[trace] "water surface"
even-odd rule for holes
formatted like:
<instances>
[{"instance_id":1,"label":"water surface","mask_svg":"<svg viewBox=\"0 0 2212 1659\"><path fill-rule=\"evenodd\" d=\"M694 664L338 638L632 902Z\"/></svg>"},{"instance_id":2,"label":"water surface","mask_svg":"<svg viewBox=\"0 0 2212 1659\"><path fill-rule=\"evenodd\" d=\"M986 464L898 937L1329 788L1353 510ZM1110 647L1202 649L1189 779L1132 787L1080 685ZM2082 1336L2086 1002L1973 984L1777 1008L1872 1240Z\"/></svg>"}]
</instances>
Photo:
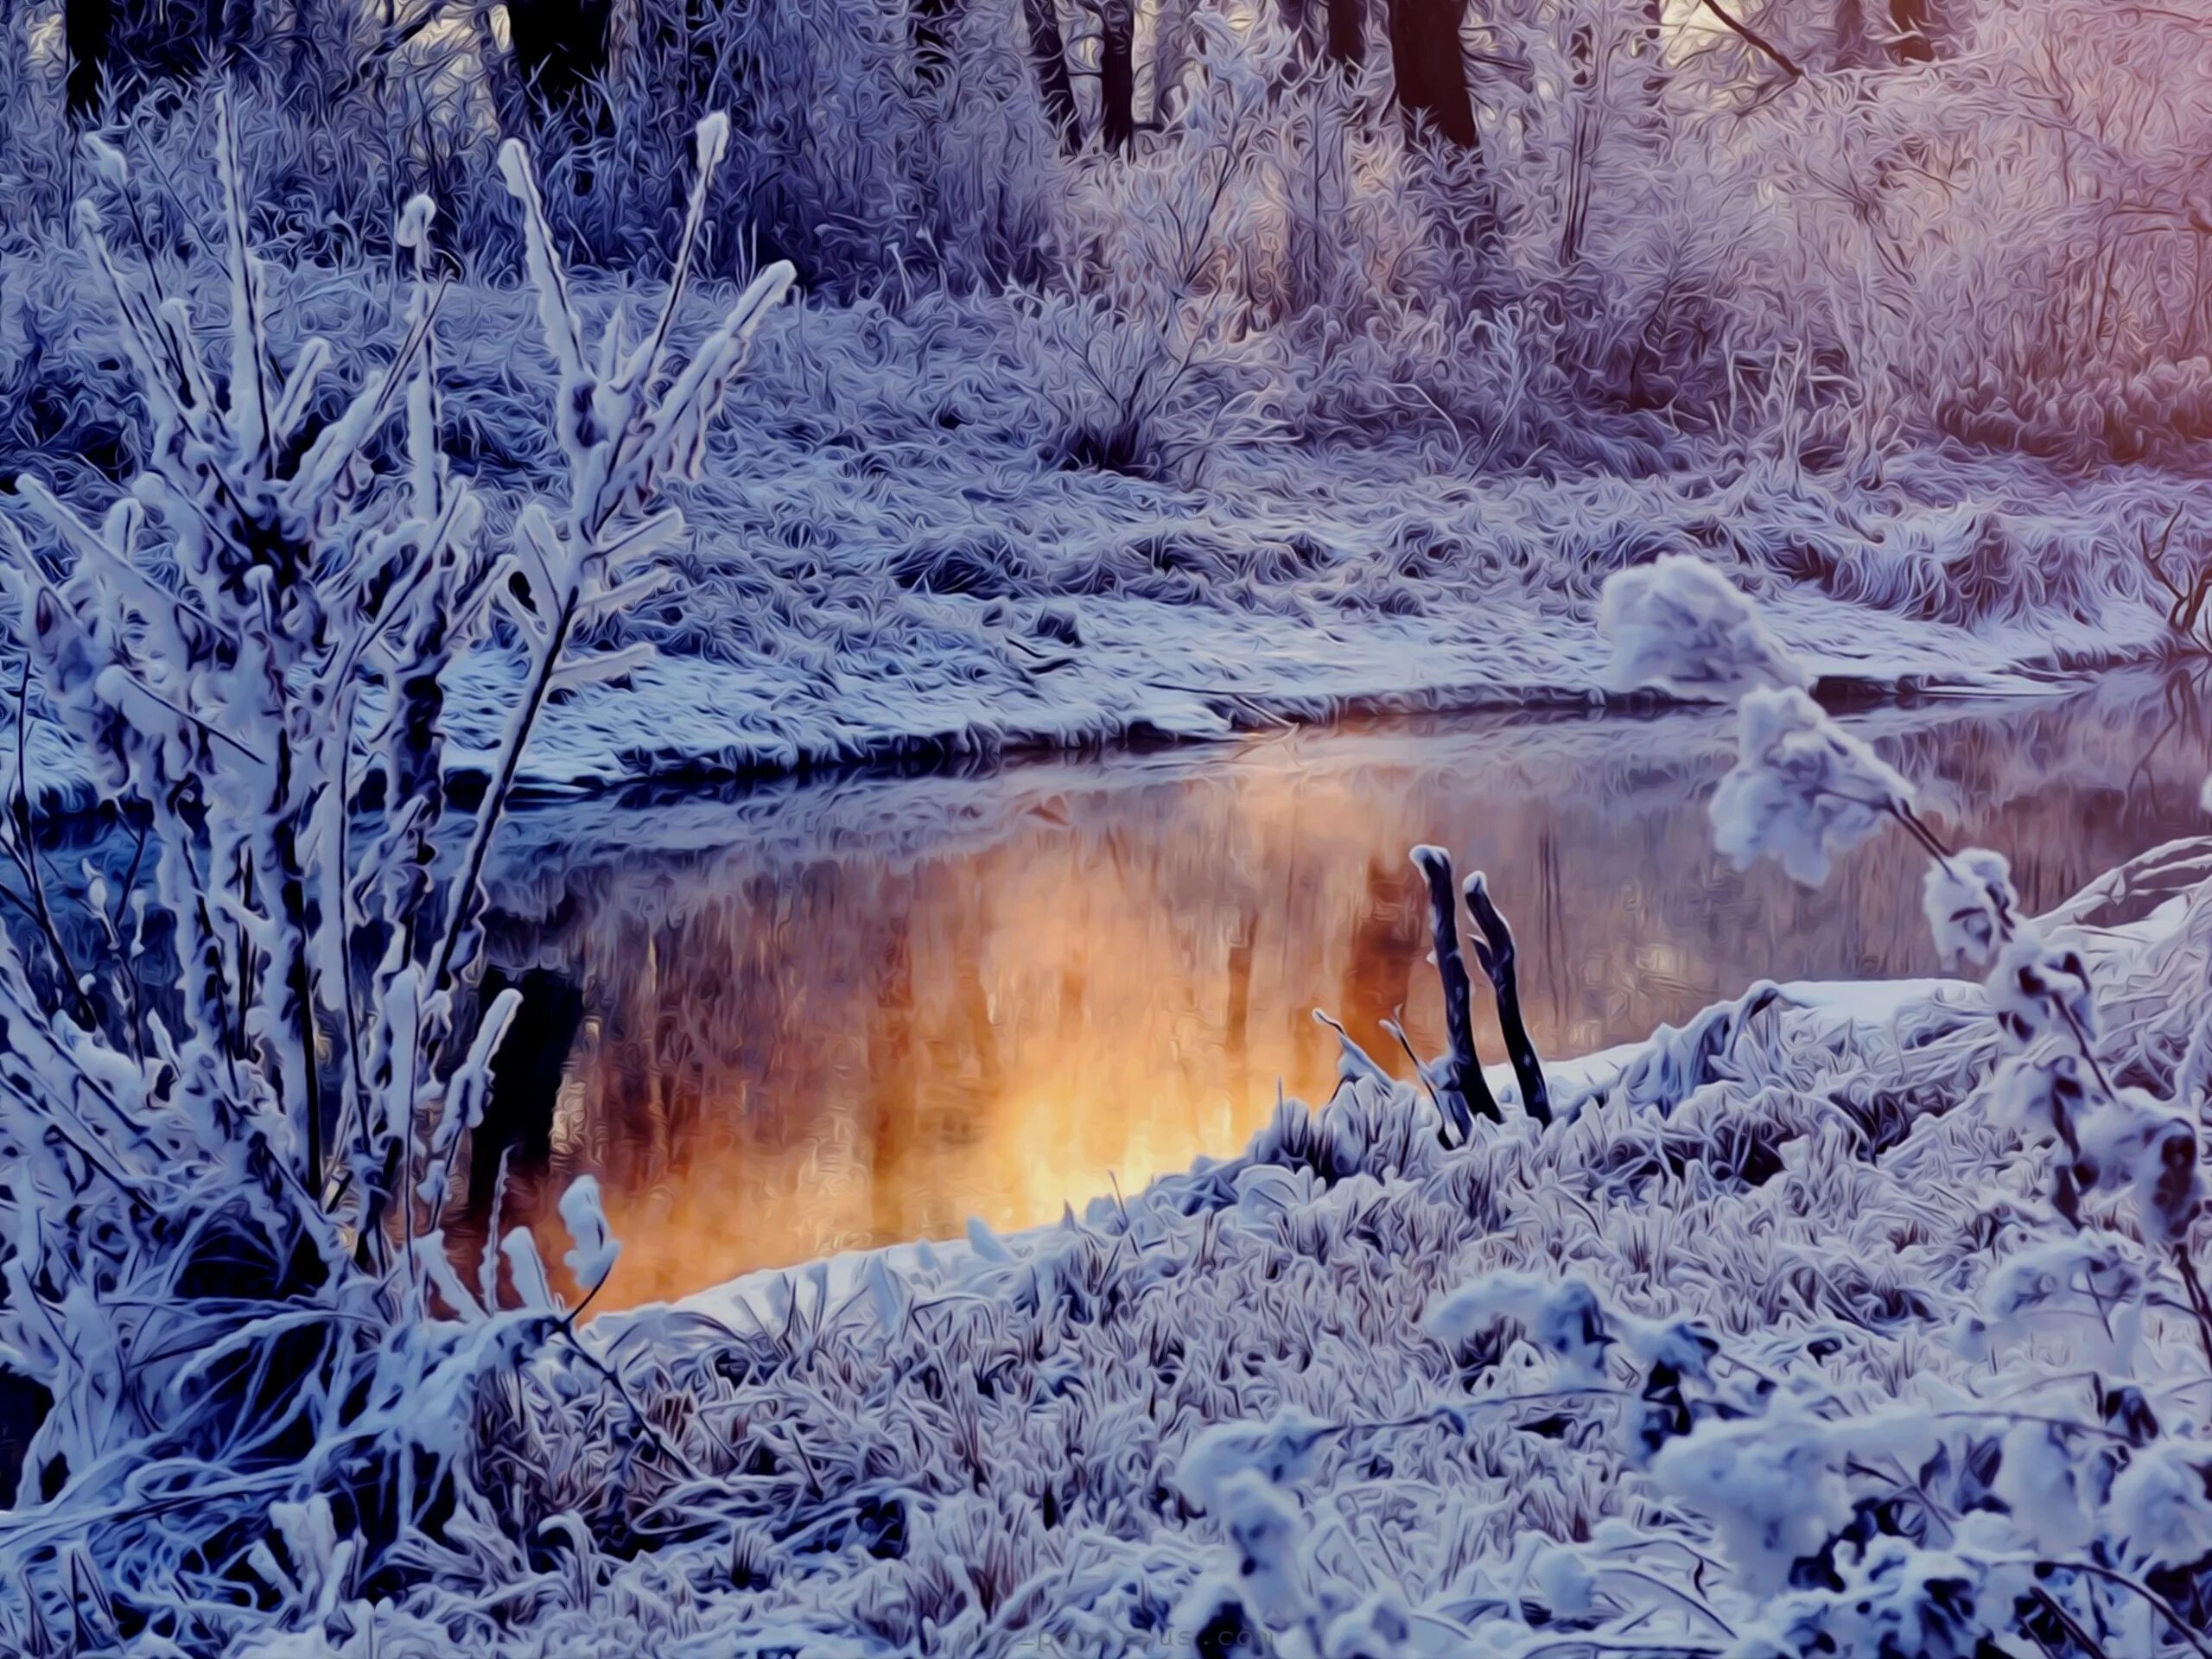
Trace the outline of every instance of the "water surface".
<instances>
[{"instance_id":1,"label":"water surface","mask_svg":"<svg viewBox=\"0 0 2212 1659\"><path fill-rule=\"evenodd\" d=\"M1425 1055L1441 1046L1440 1009L1410 845L1433 841L1483 871L1522 940L1523 1003L1541 1052L1567 1056L1643 1035L1763 976L1826 978L1935 972L1919 906L1920 863L1901 836L1886 836L1843 861L1825 889L1800 888L1770 866L1739 874L1711 853L1704 799L1732 758L1732 721L1715 712L1639 717L1462 716L1366 722L1187 749L1014 764L989 772L781 785L734 798L524 814L498 885L494 957L527 990L536 1082L520 1067L501 1112L515 1146L512 1199L540 1222L551 1260L562 1246L550 1198L574 1173L596 1172L625 1254L603 1301L637 1303L843 1249L959 1232L971 1213L1010 1230L1243 1145L1278 1096L1325 1098L1335 1074L1334 1038L1311 1018L1324 1007L1401 1075L1411 1068L1379 1023L1399 1015ZM1851 716L1965 838L2007 852L2029 908L2048 907L2126 856L2204 825L2196 801L2209 750L2194 695L2135 682L2069 700L1891 709ZM497 1166L489 1136L474 1173L480 1198ZM1485 1009L1484 1053L1503 1058Z\"/></svg>"}]
</instances>

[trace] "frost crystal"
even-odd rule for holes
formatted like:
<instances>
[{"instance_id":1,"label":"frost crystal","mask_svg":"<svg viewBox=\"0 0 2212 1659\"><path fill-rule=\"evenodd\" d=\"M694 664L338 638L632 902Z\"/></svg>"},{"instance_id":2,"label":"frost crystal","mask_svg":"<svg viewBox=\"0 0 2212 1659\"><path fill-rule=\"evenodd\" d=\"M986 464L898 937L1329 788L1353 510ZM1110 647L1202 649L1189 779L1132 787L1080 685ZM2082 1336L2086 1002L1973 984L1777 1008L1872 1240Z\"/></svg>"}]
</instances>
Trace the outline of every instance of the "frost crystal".
<instances>
[{"instance_id":1,"label":"frost crystal","mask_svg":"<svg viewBox=\"0 0 2212 1659\"><path fill-rule=\"evenodd\" d=\"M1653 1476L1662 1490L1711 1518L1746 1589L1754 1594L1769 1594L1788 1585L1795 1562L1815 1553L1852 1517L1849 1501L1834 1471L1818 1422L1779 1411L1761 1419L1708 1421L1662 1449L1653 1463Z\"/></svg>"},{"instance_id":2,"label":"frost crystal","mask_svg":"<svg viewBox=\"0 0 2212 1659\"><path fill-rule=\"evenodd\" d=\"M1293 1411L1264 1422L1238 1421L1220 1425L1198 1436L1178 1466L1178 1483L1186 1496L1202 1509L1213 1510L1233 1477L1251 1471L1276 1484L1298 1479L1309 1471L1313 1452L1331 1430L1331 1425Z\"/></svg>"},{"instance_id":3,"label":"frost crystal","mask_svg":"<svg viewBox=\"0 0 2212 1659\"><path fill-rule=\"evenodd\" d=\"M1795 879L1810 885L1825 880L1833 855L1849 849L1880 827L1885 816L1910 807L1914 793L1909 782L1859 740L1844 732L1801 690L1752 690L1741 703L1739 760L1719 785L1710 807L1717 849L1745 868L1762 855L1776 856Z\"/></svg>"},{"instance_id":4,"label":"frost crystal","mask_svg":"<svg viewBox=\"0 0 2212 1659\"><path fill-rule=\"evenodd\" d=\"M2092 1345L2118 1363L2126 1364L2135 1345L2145 1279L2136 1258L2139 1248L2113 1233L2088 1229L2019 1253L1992 1274L1981 1294L1981 1312L1962 1320L1958 1332L1960 1350L1970 1358L1985 1359L2008 1345L2045 1332L2090 1337Z\"/></svg>"},{"instance_id":5,"label":"frost crystal","mask_svg":"<svg viewBox=\"0 0 2212 1659\"><path fill-rule=\"evenodd\" d=\"M401 248L414 250L423 245L435 213L435 204L429 196L418 194L408 200L399 216L395 227L395 240Z\"/></svg>"},{"instance_id":6,"label":"frost crystal","mask_svg":"<svg viewBox=\"0 0 2212 1659\"><path fill-rule=\"evenodd\" d=\"M1502 1272L1491 1274L1445 1297L1430 1309L1424 1322L1444 1342L1456 1344L1475 1336L1501 1318L1512 1318L1526 1326L1532 1338L1562 1360L1562 1382L1573 1384L1593 1383L1604 1379L1605 1351L1615 1341L1604 1309L1592 1288L1581 1279L1570 1278L1556 1284L1520 1273Z\"/></svg>"},{"instance_id":7,"label":"frost crystal","mask_svg":"<svg viewBox=\"0 0 2212 1659\"><path fill-rule=\"evenodd\" d=\"M1977 848L1963 849L1931 866L1923 885L1923 907L1939 955L1945 960L1986 961L2008 933L2019 901L2010 880L2009 861L1994 851Z\"/></svg>"},{"instance_id":8,"label":"frost crystal","mask_svg":"<svg viewBox=\"0 0 2212 1659\"><path fill-rule=\"evenodd\" d=\"M2212 1445L2167 1440L2139 1453L2114 1482L2108 1507L2132 1557L2152 1567L2182 1567L2202 1560L2212 1549Z\"/></svg>"},{"instance_id":9,"label":"frost crystal","mask_svg":"<svg viewBox=\"0 0 2212 1659\"><path fill-rule=\"evenodd\" d=\"M1796 688L1810 683L1810 677L1767 630L1751 601L1710 566L1689 556L1669 555L1648 564L1618 571L1606 581L1600 600L1598 623L1614 647L1607 678L1615 688L1624 690L1654 687L1683 696L1728 702L1753 688Z\"/></svg>"},{"instance_id":10,"label":"frost crystal","mask_svg":"<svg viewBox=\"0 0 2212 1659\"><path fill-rule=\"evenodd\" d=\"M100 178L112 188L121 190L129 185L129 170L126 160L118 149L97 135L87 132L80 141L86 156Z\"/></svg>"},{"instance_id":11,"label":"frost crystal","mask_svg":"<svg viewBox=\"0 0 2212 1659\"><path fill-rule=\"evenodd\" d=\"M1218 1497L1225 1528L1239 1554L1238 1575L1250 1604L1266 1623L1279 1629L1294 1623L1306 1611L1306 1599L1300 1584L1300 1546L1305 1529L1304 1517L1295 1500L1252 1470L1243 1470L1224 1481Z\"/></svg>"},{"instance_id":12,"label":"frost crystal","mask_svg":"<svg viewBox=\"0 0 2212 1659\"><path fill-rule=\"evenodd\" d=\"M2034 1143L2047 1143L2054 1139L2071 1147L2078 1144L2080 1120L2090 1100L2089 1084L2077 1054L2063 1050L2034 1056L2014 1056L1999 1065L1993 1076L1990 1097L1992 1115L1998 1122L2020 1131Z\"/></svg>"},{"instance_id":13,"label":"frost crystal","mask_svg":"<svg viewBox=\"0 0 2212 1659\"><path fill-rule=\"evenodd\" d=\"M1385 1592L1367 1599L1330 1624L1323 1647L1324 1659L1393 1659L1408 1650L1414 1627L1405 1605L1395 1594Z\"/></svg>"},{"instance_id":14,"label":"frost crystal","mask_svg":"<svg viewBox=\"0 0 2212 1659\"><path fill-rule=\"evenodd\" d=\"M2004 1437L1993 1492L2011 1508L2014 1521L2038 1552L2056 1554L2084 1547L2094 1536L2094 1528L2084 1509L2079 1469L2066 1438L2068 1431L2042 1421L2028 1421L2016 1425Z\"/></svg>"}]
</instances>

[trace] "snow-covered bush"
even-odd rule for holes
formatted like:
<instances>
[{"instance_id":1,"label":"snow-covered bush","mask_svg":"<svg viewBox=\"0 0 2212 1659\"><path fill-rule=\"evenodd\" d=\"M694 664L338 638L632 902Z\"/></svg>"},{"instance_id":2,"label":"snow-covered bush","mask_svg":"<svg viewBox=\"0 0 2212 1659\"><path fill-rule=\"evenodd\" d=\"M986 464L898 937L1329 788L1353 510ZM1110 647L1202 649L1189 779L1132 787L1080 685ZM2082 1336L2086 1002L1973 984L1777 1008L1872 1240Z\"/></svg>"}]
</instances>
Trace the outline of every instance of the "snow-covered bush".
<instances>
[{"instance_id":1,"label":"snow-covered bush","mask_svg":"<svg viewBox=\"0 0 2212 1659\"><path fill-rule=\"evenodd\" d=\"M2194 1330L2212 1382L2212 1309L2194 1258L2206 1179L2201 1135L2202 1078L2184 1064L2171 1102L2115 1081L2103 1047L2093 974L2079 945L2020 918L2005 860L1982 849L1951 849L1914 810L1911 786L1868 748L1840 731L1801 690L1743 691L1743 756L1713 799L1717 843L1745 861L1770 852L1802 880L1822 879L1830 853L1896 820L1931 859L1923 899L1931 931L1942 952L1991 962L1985 998L2005 1056L1977 1091L1993 1121L2049 1154L2049 1216L2073 1236L2021 1255L1990 1280L1990 1298L1965 1329L1967 1352L1987 1356L1996 1332L2020 1330L2031 1315L2071 1312L2129 1332L2107 1357L2126 1376L2142 1363L2135 1350L2152 1306L2163 1305ZM2017 1423L1996 1451L1991 1491L2014 1517L2009 1528L1948 1510L1928 1492L1936 1446L1920 1424L1780 1419L1772 1409L1751 1421L1707 1424L1660 1455L1654 1473L1686 1501L1713 1516L1745 1580L1769 1592L1806 1583L1805 1563L1821 1560L1818 1590L1777 1601L1748 1653L1788 1656L1831 1651L1976 1655L1989 1643L2036 1630L2040 1611L2066 1638L2103 1652L2052 1585L2090 1596L2102 1578L2140 1599L2119 1618L2145 1651L2192 1628L2152 1584L2113 1570L2113 1562L2177 1569L2196 1599L2212 1590L2212 1538L2175 1511L2176 1551L2155 1556L2167 1522L2122 1493L2203 1491L2168 1471L2212 1461L2190 1430L2159 1440L2155 1421L2116 1437L2139 1450L2116 1452L2095 1430L2032 1416ZM1866 1536L1833 1464L1789 1450L1791 1439L1864 1446L1920 1475L1919 1493L1949 1535ZM1675 670L1646 644L1661 584L1625 573L1610 583L1604 613L1617 633L1619 667L1632 680ZM1742 682L1724 639L1712 677ZM1813 1440L1788 1433L1789 1421L1805 1421ZM2205 996L2201 961L2191 995Z\"/></svg>"},{"instance_id":2,"label":"snow-covered bush","mask_svg":"<svg viewBox=\"0 0 2212 1659\"><path fill-rule=\"evenodd\" d=\"M635 661L571 652L578 631L666 581L652 562L683 529L659 494L698 468L705 436L790 269L766 270L682 362L668 341L728 127L703 122L689 224L664 306L634 333L620 316L594 340L579 318L520 148L502 158L522 218L538 322L560 381L550 417L566 461L566 497L529 503L499 534L443 453L431 203L409 202L393 233L412 275L389 354L349 393L324 385L332 346L314 339L279 364L228 104L217 105L227 302L217 359L149 247L133 269L86 204L81 235L148 418L145 467L95 522L28 476L0 512L0 550L24 669L18 725L44 709L142 839L146 880L73 893L48 874L19 730L5 839L22 917L0 935L0 1135L9 1173L0 1190L0 1359L52 1401L29 1443L15 1510L0 1520L0 1624L18 1651L67 1630L79 1649L219 1650L248 1617L395 1586L439 1558L493 1577L523 1557L475 1478L480 1431L524 1357L569 1327L526 1229L512 1231L468 1283L444 1235L454 1162L480 1116L516 992L472 1012L486 859L538 714L560 689ZM478 791L452 791L443 706L454 674L488 639L495 617L521 641L509 713ZM564 1201L577 1282L595 1289L616 1254L593 1189ZM111 150L92 152L106 196L137 225L130 179ZM95 906L99 927L62 927L56 912ZM84 1599L86 1558L97 1564L102 1611Z\"/></svg>"},{"instance_id":3,"label":"snow-covered bush","mask_svg":"<svg viewBox=\"0 0 2212 1659\"><path fill-rule=\"evenodd\" d=\"M1752 688L1792 689L1807 684L1809 679L1766 627L1751 600L1719 572L1699 558L1675 553L1612 575L1603 588L1598 620L1614 652L1609 677L1624 691L1655 686L1679 696L1733 701Z\"/></svg>"}]
</instances>

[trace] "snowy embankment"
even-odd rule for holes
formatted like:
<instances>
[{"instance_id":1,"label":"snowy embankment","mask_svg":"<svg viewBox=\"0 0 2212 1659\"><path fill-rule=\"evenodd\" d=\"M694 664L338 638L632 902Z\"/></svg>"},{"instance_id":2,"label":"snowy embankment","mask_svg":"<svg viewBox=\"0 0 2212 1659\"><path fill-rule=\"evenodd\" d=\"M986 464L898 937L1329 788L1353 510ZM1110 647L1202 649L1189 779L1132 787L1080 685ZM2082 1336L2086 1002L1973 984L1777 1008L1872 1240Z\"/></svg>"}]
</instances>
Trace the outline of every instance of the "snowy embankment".
<instances>
[{"instance_id":1,"label":"snowy embankment","mask_svg":"<svg viewBox=\"0 0 2212 1659\"><path fill-rule=\"evenodd\" d=\"M1595 703L1605 696L1603 645L1592 622L1512 593L1470 595L1414 620L1382 614L1331 619L1199 610L1129 598L1020 604L940 601L968 614L969 637L950 630L940 656L918 664L883 658L854 659L824 677L795 684L766 670L700 657L659 656L615 686L587 691L550 715L525 775L537 788L589 789L648 779L719 778L809 770L871 760L1078 747L1145 734L1192 740L1346 713ZM1877 614L1866 607L1808 593L1782 595L1771 607L1778 633L1827 681L1855 692L1987 694L2049 689L2058 663L2145 655L2158 639L2148 607L2101 624L2018 625L1978 630ZM1007 672L997 636L1024 624L1048 640L1053 629L1076 634L1080 645L1054 648L1039 669ZM477 709L503 708L513 688L480 658L486 678ZM454 712L461 731L475 729L466 686Z\"/></svg>"},{"instance_id":2,"label":"snowy embankment","mask_svg":"<svg viewBox=\"0 0 2212 1659\"><path fill-rule=\"evenodd\" d=\"M1756 447L1683 445L1677 469L1636 474L1553 467L1493 472L1461 442L1393 438L1224 446L1191 473L1155 480L1057 465L1033 365L1007 366L1008 320L984 302L944 302L896 318L872 308L807 308L770 324L742 400L683 503L692 533L672 582L606 641L654 644L658 656L619 685L585 689L550 715L528 770L541 787L802 770L874 760L1090 745L1145 734L1200 738L1357 709L1459 709L1594 701L1609 684L1595 600L1611 573L1675 551L1713 559L1759 595L1770 626L1829 687L1849 695L2015 690L2083 667L2148 658L2170 645L2162 594L2134 551L2177 512L2212 520L2212 482L2147 467L2070 478L2014 456L1907 449L1870 474L1815 471ZM457 349L455 406L508 448L543 391L505 347L507 296L474 289ZM498 707L496 683L457 704Z\"/></svg>"},{"instance_id":3,"label":"snowy embankment","mask_svg":"<svg viewBox=\"0 0 2212 1659\"><path fill-rule=\"evenodd\" d=\"M2196 1485L2212 1453L2197 1430L2212 1383L2184 1311L2142 1288L2152 1262L2122 1210L2069 1230L2043 1198L2047 1172L1990 1098L2002 1040L1978 985L1926 982L1885 987L1764 987L1647 1042L1550 1070L1558 1125L1540 1134L1508 1098L1506 1123L1449 1151L1429 1100L1350 1062L1338 1095L1313 1117L1294 1102L1247 1152L1032 1233L846 1257L593 1325L591 1345L622 1391L576 1376L574 1416L543 1425L542 1467L510 1466L518 1503L582 1519L549 1541L546 1569L493 1610L464 1619L432 1599L378 1617L376 1653L498 1652L747 1656L1310 1654L1322 1656L1895 1654L1967 1659L1980 1630L2080 1626L2110 1656L2198 1652L2212 1505ZM2209 847L2192 842L2150 855L2042 924L2102 988L2105 1065L2121 1078L2170 1071L2202 1007Z\"/></svg>"},{"instance_id":4,"label":"snowy embankment","mask_svg":"<svg viewBox=\"0 0 2212 1659\"><path fill-rule=\"evenodd\" d=\"M2007 690L2080 667L2148 657L2165 645L2164 602L2134 550L2175 514L2212 521L2212 482L2145 467L2071 478L2018 457L1908 448L1869 474L1814 470L1761 447L1683 440L1668 470L1485 467L1480 446L1457 435L1227 444L1171 479L1059 466L1042 365L1009 360L1019 320L999 302L931 300L899 316L868 305L813 305L769 322L747 390L683 500L690 531L664 587L592 633L591 645L654 648L622 678L563 693L524 757L524 786L569 791L626 782L794 772L879 760L1090 745L1145 734L1200 738L1351 709L1497 707L1592 700L1606 683L1594 601L1608 574L1673 550L1701 552L1761 595L1776 631L1837 691ZM443 302L445 407L499 537L520 499L555 488L561 464L542 426L552 377L528 336L523 295L463 283ZM271 321L283 360L312 332L340 341L374 336L399 302L379 273L272 270L285 296ZM56 397L111 396L73 257L54 251L21 274L0 330L80 338ZM492 745L520 674L518 653L474 652L450 689L456 765ZM67 796L72 761L57 744L37 761L45 788ZM675 330L688 341L728 296L701 294ZM86 500L105 505L112 486L88 480ZM613 296L594 291L581 303L602 316ZM23 457L38 471L75 463Z\"/></svg>"}]
</instances>

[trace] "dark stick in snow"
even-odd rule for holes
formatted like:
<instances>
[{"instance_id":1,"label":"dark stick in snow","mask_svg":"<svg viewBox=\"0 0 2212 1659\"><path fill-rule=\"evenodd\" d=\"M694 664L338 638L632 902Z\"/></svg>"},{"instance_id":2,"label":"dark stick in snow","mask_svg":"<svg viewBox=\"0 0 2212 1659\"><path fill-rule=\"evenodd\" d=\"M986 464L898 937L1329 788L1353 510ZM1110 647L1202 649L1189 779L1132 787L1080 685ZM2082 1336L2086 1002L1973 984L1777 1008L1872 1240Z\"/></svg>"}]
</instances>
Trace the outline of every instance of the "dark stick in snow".
<instances>
[{"instance_id":1,"label":"dark stick in snow","mask_svg":"<svg viewBox=\"0 0 2212 1659\"><path fill-rule=\"evenodd\" d=\"M1450 1078L1444 1099L1463 1142L1471 1138L1473 1113L1502 1123L1502 1115L1484 1078L1473 1039L1471 1007L1471 981L1460 948L1457 915L1458 900L1450 857L1442 849L1424 845L1414 848L1410 856L1426 880L1430 899L1435 958L1442 987L1450 1050Z\"/></svg>"},{"instance_id":2,"label":"dark stick in snow","mask_svg":"<svg viewBox=\"0 0 2212 1659\"><path fill-rule=\"evenodd\" d=\"M1518 995L1513 932L1490 898L1484 874L1478 872L1467 878L1464 893L1478 932L1473 949L1496 995L1503 1035L1526 1114L1541 1126L1553 1122L1548 1093L1536 1051L1527 1030Z\"/></svg>"}]
</instances>

